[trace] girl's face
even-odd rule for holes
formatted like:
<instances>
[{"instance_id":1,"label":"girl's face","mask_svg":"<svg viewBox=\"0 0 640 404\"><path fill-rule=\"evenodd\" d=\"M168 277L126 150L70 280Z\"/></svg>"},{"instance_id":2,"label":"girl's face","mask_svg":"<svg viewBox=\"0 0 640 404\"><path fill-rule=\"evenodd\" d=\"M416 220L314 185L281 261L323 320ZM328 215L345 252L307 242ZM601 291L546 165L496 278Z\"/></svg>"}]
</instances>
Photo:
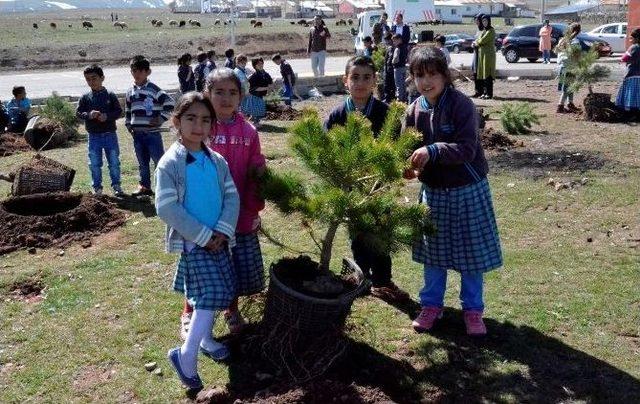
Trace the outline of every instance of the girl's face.
<instances>
[{"instance_id":1,"label":"girl's face","mask_svg":"<svg viewBox=\"0 0 640 404\"><path fill-rule=\"evenodd\" d=\"M482 21L483 28L484 26L485 28L489 26L489 20L485 18L483 18Z\"/></svg>"},{"instance_id":2,"label":"girl's face","mask_svg":"<svg viewBox=\"0 0 640 404\"><path fill-rule=\"evenodd\" d=\"M430 73L425 70L417 73L414 77L414 81L417 89L431 104L435 103L444 90L446 85L446 79L444 75L436 72Z\"/></svg>"},{"instance_id":3,"label":"girl's face","mask_svg":"<svg viewBox=\"0 0 640 404\"><path fill-rule=\"evenodd\" d=\"M366 66L352 66L347 77L345 78L344 83L349 92L354 99L361 100L365 100L369 98L375 86L375 75L372 69Z\"/></svg>"},{"instance_id":4,"label":"girl's face","mask_svg":"<svg viewBox=\"0 0 640 404\"><path fill-rule=\"evenodd\" d=\"M208 91L208 96L213 106L217 119L222 120L227 120L233 117L234 114L237 110L241 100L241 94L239 89L234 80L229 79L225 80L217 80Z\"/></svg>"},{"instance_id":5,"label":"girl's face","mask_svg":"<svg viewBox=\"0 0 640 404\"><path fill-rule=\"evenodd\" d=\"M212 116L208 109L200 102L196 102L187 109L179 118L175 117L173 119L174 127L179 131L179 135L182 143L188 150L200 150L202 143L209 134L211 129L212 121Z\"/></svg>"}]
</instances>

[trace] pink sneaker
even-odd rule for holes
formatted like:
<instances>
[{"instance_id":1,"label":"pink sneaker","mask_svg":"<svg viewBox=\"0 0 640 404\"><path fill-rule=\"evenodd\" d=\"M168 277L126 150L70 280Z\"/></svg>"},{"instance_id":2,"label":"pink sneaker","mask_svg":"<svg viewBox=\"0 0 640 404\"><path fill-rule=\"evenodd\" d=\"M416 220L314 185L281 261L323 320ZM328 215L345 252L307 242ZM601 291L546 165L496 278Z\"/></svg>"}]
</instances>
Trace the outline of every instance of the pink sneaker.
<instances>
[{"instance_id":1,"label":"pink sneaker","mask_svg":"<svg viewBox=\"0 0 640 404\"><path fill-rule=\"evenodd\" d=\"M466 327L466 331L469 336L483 336L487 334L487 330L482 318L483 312L475 310L464 311L464 320Z\"/></svg>"},{"instance_id":2,"label":"pink sneaker","mask_svg":"<svg viewBox=\"0 0 640 404\"><path fill-rule=\"evenodd\" d=\"M433 326L436 320L442 318L442 308L438 307L430 306L424 306L421 311L417 318L412 322L413 329L417 332L425 332L430 330Z\"/></svg>"}]
</instances>

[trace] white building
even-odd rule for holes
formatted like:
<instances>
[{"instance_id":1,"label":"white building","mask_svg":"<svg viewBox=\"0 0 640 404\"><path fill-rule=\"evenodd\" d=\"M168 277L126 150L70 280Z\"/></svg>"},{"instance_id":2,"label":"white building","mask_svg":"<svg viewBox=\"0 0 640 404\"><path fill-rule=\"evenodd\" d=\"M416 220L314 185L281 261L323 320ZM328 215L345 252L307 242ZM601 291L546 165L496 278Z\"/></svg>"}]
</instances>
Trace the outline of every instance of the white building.
<instances>
[{"instance_id":1,"label":"white building","mask_svg":"<svg viewBox=\"0 0 640 404\"><path fill-rule=\"evenodd\" d=\"M505 8L504 3L490 0L457 0L463 5L462 16L465 17L472 17L480 13L489 15L494 16L501 16Z\"/></svg>"},{"instance_id":2,"label":"white building","mask_svg":"<svg viewBox=\"0 0 640 404\"><path fill-rule=\"evenodd\" d=\"M446 0L440 1L436 0L434 3L435 10L437 17L437 19L446 23L462 23L462 13L465 6L457 0Z\"/></svg>"}]
</instances>

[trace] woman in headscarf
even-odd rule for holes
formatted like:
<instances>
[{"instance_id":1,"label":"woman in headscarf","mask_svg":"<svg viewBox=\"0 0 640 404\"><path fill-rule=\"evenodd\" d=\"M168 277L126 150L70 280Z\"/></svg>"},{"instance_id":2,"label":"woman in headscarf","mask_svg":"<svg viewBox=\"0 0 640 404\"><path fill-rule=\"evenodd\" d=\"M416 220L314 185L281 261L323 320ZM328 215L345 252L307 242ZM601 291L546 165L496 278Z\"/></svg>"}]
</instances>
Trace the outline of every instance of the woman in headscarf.
<instances>
[{"instance_id":1,"label":"woman in headscarf","mask_svg":"<svg viewBox=\"0 0 640 404\"><path fill-rule=\"evenodd\" d=\"M474 41L473 52L473 56L471 68L473 75L475 86L475 93L471 96L474 98L480 97L484 92L483 83L477 79L477 63L478 51ZM481 19L483 15L482 13L475 15L474 20L473 20L477 27L479 28L475 36L476 41L480 37L483 31Z\"/></svg>"},{"instance_id":2,"label":"woman in headscarf","mask_svg":"<svg viewBox=\"0 0 640 404\"><path fill-rule=\"evenodd\" d=\"M477 52L476 80L480 81L484 91L480 98L484 99L489 99L493 98L493 81L495 78L496 60L495 37L495 31L491 24L491 19L489 15L482 15L480 19L483 30L480 36L474 42Z\"/></svg>"}]
</instances>

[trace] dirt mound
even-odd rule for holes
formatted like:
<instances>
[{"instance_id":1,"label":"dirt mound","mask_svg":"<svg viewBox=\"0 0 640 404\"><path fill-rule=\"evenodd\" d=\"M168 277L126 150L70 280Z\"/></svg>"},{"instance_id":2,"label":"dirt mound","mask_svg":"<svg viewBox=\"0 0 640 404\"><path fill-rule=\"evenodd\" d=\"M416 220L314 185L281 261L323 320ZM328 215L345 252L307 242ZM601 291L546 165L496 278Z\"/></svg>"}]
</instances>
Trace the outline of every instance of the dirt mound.
<instances>
[{"instance_id":1,"label":"dirt mound","mask_svg":"<svg viewBox=\"0 0 640 404\"><path fill-rule=\"evenodd\" d=\"M11 133L0 134L0 157L9 156L19 152L28 151L32 150L21 134Z\"/></svg>"},{"instance_id":2,"label":"dirt mound","mask_svg":"<svg viewBox=\"0 0 640 404\"><path fill-rule=\"evenodd\" d=\"M258 404L277 403L281 404L294 403L322 404L334 402L343 403L369 403L392 402L390 398L378 388L361 386L354 383L350 384L346 384L342 382L333 380L322 380L324 381L311 382L299 387L286 391L247 401Z\"/></svg>"},{"instance_id":3,"label":"dirt mound","mask_svg":"<svg viewBox=\"0 0 640 404\"><path fill-rule=\"evenodd\" d=\"M506 135L502 133L491 128L486 128L481 131L481 140L483 148L487 150L492 150L497 149L502 150L506 150L513 147L519 147L523 146L522 142L512 139Z\"/></svg>"},{"instance_id":4,"label":"dirt mound","mask_svg":"<svg viewBox=\"0 0 640 404\"><path fill-rule=\"evenodd\" d=\"M266 115L263 119L267 120L290 121L294 121L300 119L303 115L302 111L297 110L290 106L285 105L271 104L267 104L267 110Z\"/></svg>"},{"instance_id":5,"label":"dirt mound","mask_svg":"<svg viewBox=\"0 0 640 404\"><path fill-rule=\"evenodd\" d=\"M32 129L27 128L24 137L27 143L36 150L47 150L63 146L75 135L58 122L45 118L39 118Z\"/></svg>"},{"instance_id":6,"label":"dirt mound","mask_svg":"<svg viewBox=\"0 0 640 404\"><path fill-rule=\"evenodd\" d=\"M126 216L112 204L107 202L105 198L88 195L59 192L61 193L39 194L15 197L4 200L0 205L0 255L22 248L63 246L75 241L82 241L84 245L90 245L90 238L101 233L105 233L123 224Z\"/></svg>"},{"instance_id":7,"label":"dirt mound","mask_svg":"<svg viewBox=\"0 0 640 404\"><path fill-rule=\"evenodd\" d=\"M25 302L32 303L42 300L42 294L45 288L45 286L40 279L34 278L36 279L29 279L14 283L10 288L9 297L12 299Z\"/></svg>"}]
</instances>

